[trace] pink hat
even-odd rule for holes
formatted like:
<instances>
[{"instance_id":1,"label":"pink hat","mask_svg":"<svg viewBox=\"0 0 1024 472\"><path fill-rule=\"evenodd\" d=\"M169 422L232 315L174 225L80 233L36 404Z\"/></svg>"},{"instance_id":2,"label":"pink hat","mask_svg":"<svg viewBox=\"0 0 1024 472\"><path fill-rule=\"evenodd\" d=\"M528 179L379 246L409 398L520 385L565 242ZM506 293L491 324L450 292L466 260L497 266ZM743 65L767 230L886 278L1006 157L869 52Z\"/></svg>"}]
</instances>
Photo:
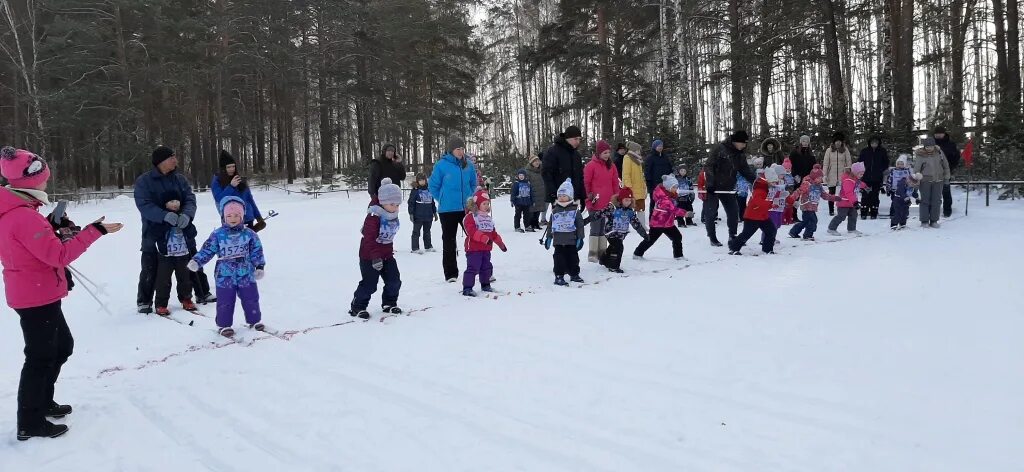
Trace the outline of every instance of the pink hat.
<instances>
[{"instance_id":1,"label":"pink hat","mask_svg":"<svg viewBox=\"0 0 1024 472\"><path fill-rule=\"evenodd\" d=\"M34 189L39 187L50 178L50 171L45 161L38 156L27 150L16 149L8 146L0 150L0 172L9 182L12 187Z\"/></svg>"},{"instance_id":2,"label":"pink hat","mask_svg":"<svg viewBox=\"0 0 1024 472\"><path fill-rule=\"evenodd\" d=\"M604 140L598 140L595 147L595 155L599 156L605 151L610 151L611 149L609 144Z\"/></svg>"},{"instance_id":3,"label":"pink hat","mask_svg":"<svg viewBox=\"0 0 1024 472\"><path fill-rule=\"evenodd\" d=\"M224 206L223 213L225 217L233 215L240 218L244 218L245 209L244 205L236 201L230 201Z\"/></svg>"},{"instance_id":4,"label":"pink hat","mask_svg":"<svg viewBox=\"0 0 1024 472\"><path fill-rule=\"evenodd\" d=\"M786 157L783 162L782 165L785 169L787 171L791 171L792 169L792 165L791 161L789 157Z\"/></svg>"},{"instance_id":5,"label":"pink hat","mask_svg":"<svg viewBox=\"0 0 1024 472\"><path fill-rule=\"evenodd\" d=\"M865 166L863 162L856 162L858 163L854 163L851 167L851 171L855 174L860 174L865 172Z\"/></svg>"}]
</instances>

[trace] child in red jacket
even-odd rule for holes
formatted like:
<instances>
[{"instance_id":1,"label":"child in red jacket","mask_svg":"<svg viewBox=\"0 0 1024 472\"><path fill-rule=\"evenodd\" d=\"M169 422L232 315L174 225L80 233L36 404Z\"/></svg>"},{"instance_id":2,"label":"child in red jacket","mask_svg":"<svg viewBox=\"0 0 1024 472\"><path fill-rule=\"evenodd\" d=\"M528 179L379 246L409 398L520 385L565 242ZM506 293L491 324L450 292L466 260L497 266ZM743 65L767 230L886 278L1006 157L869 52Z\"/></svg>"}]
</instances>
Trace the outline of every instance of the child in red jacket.
<instances>
[{"instance_id":1,"label":"child in red jacket","mask_svg":"<svg viewBox=\"0 0 1024 472\"><path fill-rule=\"evenodd\" d=\"M777 183L779 179L777 172L770 167L765 169L763 176L757 178L754 183L751 197L743 216L744 224L742 233L729 240L729 255L741 255L740 250L759 228L763 232L762 245L762 251L767 254L774 254L774 246L777 228L768 216L773 203L768 197L769 188Z\"/></svg>"},{"instance_id":2,"label":"child in red jacket","mask_svg":"<svg viewBox=\"0 0 1024 472\"><path fill-rule=\"evenodd\" d=\"M382 309L385 314L399 314L403 312L397 305L401 284L400 273L394 255L393 242L400 226L398 210L403 198L401 189L388 178L384 178L376 199L370 203L362 229L362 237L359 251L361 279L357 287L348 314L367 320L370 316L366 309L372 296L376 291L379 280L383 277Z\"/></svg>"},{"instance_id":3,"label":"child in red jacket","mask_svg":"<svg viewBox=\"0 0 1024 472\"><path fill-rule=\"evenodd\" d=\"M467 212L463 222L463 226L466 232L465 248L467 261L467 267L464 273L463 288L462 295L474 298L477 294L473 289L478 274L483 292L493 292L490 282L493 271L493 266L491 262L491 252L495 244L504 252L508 250L497 231L490 213L491 205L488 193L479 191L466 202Z\"/></svg>"}]
</instances>

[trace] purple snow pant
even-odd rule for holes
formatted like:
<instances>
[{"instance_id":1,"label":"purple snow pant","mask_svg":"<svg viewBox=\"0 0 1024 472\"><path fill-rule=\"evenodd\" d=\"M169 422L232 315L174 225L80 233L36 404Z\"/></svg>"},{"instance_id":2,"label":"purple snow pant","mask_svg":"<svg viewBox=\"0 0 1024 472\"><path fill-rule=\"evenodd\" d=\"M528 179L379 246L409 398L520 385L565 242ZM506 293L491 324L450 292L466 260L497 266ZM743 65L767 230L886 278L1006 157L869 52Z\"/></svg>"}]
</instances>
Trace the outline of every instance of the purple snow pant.
<instances>
[{"instance_id":1,"label":"purple snow pant","mask_svg":"<svg viewBox=\"0 0 1024 472\"><path fill-rule=\"evenodd\" d=\"M493 272L493 266L491 262L491 251L475 251L466 253L467 261L467 267L464 273L463 287L467 289L472 289L475 284L478 273L480 278L481 286L489 286L491 277Z\"/></svg>"},{"instance_id":2,"label":"purple snow pant","mask_svg":"<svg viewBox=\"0 0 1024 472\"><path fill-rule=\"evenodd\" d=\"M217 306L216 323L218 327L228 327L232 326L236 297L240 300L247 324L254 324L261 321L261 313L259 305L259 293L257 284L253 283L245 287L217 287Z\"/></svg>"},{"instance_id":3,"label":"purple snow pant","mask_svg":"<svg viewBox=\"0 0 1024 472\"><path fill-rule=\"evenodd\" d=\"M784 212L769 211L769 221L774 225L777 231L782 225ZM762 232L761 242L763 246L765 242L765 234L766 233Z\"/></svg>"}]
</instances>

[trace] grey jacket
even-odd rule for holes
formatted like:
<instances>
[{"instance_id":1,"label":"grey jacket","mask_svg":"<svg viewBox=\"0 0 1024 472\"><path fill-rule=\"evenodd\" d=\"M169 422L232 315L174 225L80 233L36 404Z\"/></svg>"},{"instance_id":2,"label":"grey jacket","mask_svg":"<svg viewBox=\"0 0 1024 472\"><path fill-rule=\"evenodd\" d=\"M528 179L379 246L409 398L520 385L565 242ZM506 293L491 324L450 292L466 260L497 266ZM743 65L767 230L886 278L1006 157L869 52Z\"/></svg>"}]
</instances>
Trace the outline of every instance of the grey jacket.
<instances>
[{"instance_id":1,"label":"grey jacket","mask_svg":"<svg viewBox=\"0 0 1024 472\"><path fill-rule=\"evenodd\" d=\"M526 169L526 174L531 185L531 192L533 203L530 211L537 212L544 212L547 208L547 204L545 200L547 194L541 168L536 168L530 165Z\"/></svg>"},{"instance_id":2,"label":"grey jacket","mask_svg":"<svg viewBox=\"0 0 1024 472\"><path fill-rule=\"evenodd\" d=\"M938 147L934 147L931 152L926 151L926 148L921 148L916 151L913 167L914 173L922 173L922 182L949 182L951 173L948 161L942 151Z\"/></svg>"},{"instance_id":3,"label":"grey jacket","mask_svg":"<svg viewBox=\"0 0 1024 472\"><path fill-rule=\"evenodd\" d=\"M563 207L557 203L552 205L552 210L545 236L545 240L551 237L557 222L564 218L574 218L567 213L574 212L575 229L571 232L554 232L552 244L556 246L576 246L578 240L585 238L585 227L586 223L582 215L582 211L577 204L573 203Z\"/></svg>"}]
</instances>

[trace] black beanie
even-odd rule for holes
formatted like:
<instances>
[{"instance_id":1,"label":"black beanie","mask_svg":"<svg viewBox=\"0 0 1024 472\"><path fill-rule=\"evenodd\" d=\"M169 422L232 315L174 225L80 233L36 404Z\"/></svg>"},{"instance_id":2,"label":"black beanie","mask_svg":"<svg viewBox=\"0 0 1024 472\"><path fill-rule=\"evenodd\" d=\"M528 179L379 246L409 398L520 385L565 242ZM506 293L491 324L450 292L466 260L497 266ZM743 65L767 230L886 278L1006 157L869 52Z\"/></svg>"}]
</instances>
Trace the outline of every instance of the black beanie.
<instances>
[{"instance_id":1,"label":"black beanie","mask_svg":"<svg viewBox=\"0 0 1024 472\"><path fill-rule=\"evenodd\" d=\"M730 142L737 143L746 143L749 141L749 137L748 133L744 130L738 130L730 135Z\"/></svg>"},{"instance_id":2,"label":"black beanie","mask_svg":"<svg viewBox=\"0 0 1024 472\"><path fill-rule=\"evenodd\" d=\"M935 128L933 134L948 134L947 131L946 127L940 125Z\"/></svg>"},{"instance_id":3,"label":"black beanie","mask_svg":"<svg viewBox=\"0 0 1024 472\"><path fill-rule=\"evenodd\" d=\"M573 138L582 137L581 129L576 125L572 125L567 128L563 134L564 139L569 139Z\"/></svg>"},{"instance_id":4,"label":"black beanie","mask_svg":"<svg viewBox=\"0 0 1024 472\"><path fill-rule=\"evenodd\" d=\"M845 142L846 141L844 133L838 131L833 134L832 139L832 143L836 142L837 141Z\"/></svg>"},{"instance_id":5,"label":"black beanie","mask_svg":"<svg viewBox=\"0 0 1024 472\"><path fill-rule=\"evenodd\" d=\"M224 171L228 165L237 164L233 156L225 150L222 149L220 153L219 160L219 166L222 171Z\"/></svg>"},{"instance_id":6,"label":"black beanie","mask_svg":"<svg viewBox=\"0 0 1024 472\"><path fill-rule=\"evenodd\" d=\"M616 147L616 151L627 149L627 147L625 143L619 142Z\"/></svg>"},{"instance_id":7,"label":"black beanie","mask_svg":"<svg viewBox=\"0 0 1024 472\"><path fill-rule=\"evenodd\" d=\"M153 166L157 166L166 160L175 155L174 151L170 148L165 146L159 146L153 151L152 156L152 162Z\"/></svg>"}]
</instances>

